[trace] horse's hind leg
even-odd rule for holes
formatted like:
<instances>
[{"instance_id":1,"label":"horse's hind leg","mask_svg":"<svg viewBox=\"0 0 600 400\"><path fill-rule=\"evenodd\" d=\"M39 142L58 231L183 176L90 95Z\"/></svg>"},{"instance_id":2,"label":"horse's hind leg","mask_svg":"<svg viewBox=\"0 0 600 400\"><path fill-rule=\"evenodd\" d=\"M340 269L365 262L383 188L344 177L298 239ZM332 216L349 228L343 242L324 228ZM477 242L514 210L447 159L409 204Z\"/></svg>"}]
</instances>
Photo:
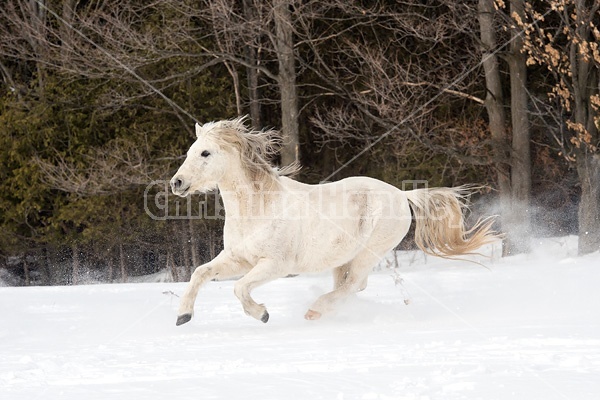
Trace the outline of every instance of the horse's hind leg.
<instances>
[{"instance_id":1,"label":"horse's hind leg","mask_svg":"<svg viewBox=\"0 0 600 400\"><path fill-rule=\"evenodd\" d=\"M334 309L337 304L351 294L364 289L367 283L368 275L381 256L367 249L366 249L349 263L341 267L338 267L334 272L334 290L319 297L312 305L305 315L305 318L310 320L319 319L322 315Z\"/></svg>"},{"instance_id":2,"label":"horse's hind leg","mask_svg":"<svg viewBox=\"0 0 600 400\"><path fill-rule=\"evenodd\" d=\"M337 289L343 285L346 281L349 271L349 269L352 263L348 263L340 267L334 268L333 272L334 284L333 290ZM358 291L362 291L367 287L368 281L368 274L359 286Z\"/></svg>"},{"instance_id":3,"label":"horse's hind leg","mask_svg":"<svg viewBox=\"0 0 600 400\"><path fill-rule=\"evenodd\" d=\"M333 289L337 289L342 286L345 282L348 274L349 268L350 263L349 263L342 266L333 269L333 275L334 282Z\"/></svg>"}]
</instances>

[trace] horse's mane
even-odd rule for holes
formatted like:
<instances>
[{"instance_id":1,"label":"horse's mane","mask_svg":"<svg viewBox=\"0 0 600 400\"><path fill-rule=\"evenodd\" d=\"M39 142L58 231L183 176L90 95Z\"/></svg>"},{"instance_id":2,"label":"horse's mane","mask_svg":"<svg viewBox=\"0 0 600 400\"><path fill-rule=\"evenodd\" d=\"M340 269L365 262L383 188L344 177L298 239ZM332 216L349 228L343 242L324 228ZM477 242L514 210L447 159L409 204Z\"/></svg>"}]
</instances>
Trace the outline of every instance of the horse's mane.
<instances>
[{"instance_id":1,"label":"horse's mane","mask_svg":"<svg viewBox=\"0 0 600 400\"><path fill-rule=\"evenodd\" d=\"M246 115L238 118L207 123L201 126L202 134L207 134L222 147L232 147L236 149L240 155L242 163L249 175L250 180L256 183L264 181L269 178L277 178L280 176L290 176L295 174L300 170L300 165L296 163L280 168L274 167L270 162L277 154L283 143L282 137L279 131L273 129L263 130L253 130L247 127L246 123L248 118Z\"/></svg>"}]
</instances>

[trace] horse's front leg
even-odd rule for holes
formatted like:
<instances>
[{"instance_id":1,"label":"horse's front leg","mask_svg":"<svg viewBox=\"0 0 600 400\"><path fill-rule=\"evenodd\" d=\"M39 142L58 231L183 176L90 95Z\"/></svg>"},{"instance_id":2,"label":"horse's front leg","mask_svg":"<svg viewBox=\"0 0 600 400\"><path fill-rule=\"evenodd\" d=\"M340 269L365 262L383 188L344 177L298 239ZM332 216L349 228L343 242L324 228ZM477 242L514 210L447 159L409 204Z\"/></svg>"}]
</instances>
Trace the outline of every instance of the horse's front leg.
<instances>
[{"instance_id":1,"label":"horse's front leg","mask_svg":"<svg viewBox=\"0 0 600 400\"><path fill-rule=\"evenodd\" d=\"M234 292L240 301L246 314L251 316L265 323L269 320L269 315L264 304L259 304L254 301L251 296L251 291L257 287L275 279L287 275L273 260L267 259L261 259L246 275L236 282L234 288Z\"/></svg>"},{"instance_id":2,"label":"horse's front leg","mask_svg":"<svg viewBox=\"0 0 600 400\"><path fill-rule=\"evenodd\" d=\"M178 326L190 321L193 315L194 304L200 287L208 281L215 279L226 279L242 275L250 269L250 265L242 265L234 261L222 251L218 256L209 262L196 268L191 278L183 297L181 298L176 325Z\"/></svg>"}]
</instances>

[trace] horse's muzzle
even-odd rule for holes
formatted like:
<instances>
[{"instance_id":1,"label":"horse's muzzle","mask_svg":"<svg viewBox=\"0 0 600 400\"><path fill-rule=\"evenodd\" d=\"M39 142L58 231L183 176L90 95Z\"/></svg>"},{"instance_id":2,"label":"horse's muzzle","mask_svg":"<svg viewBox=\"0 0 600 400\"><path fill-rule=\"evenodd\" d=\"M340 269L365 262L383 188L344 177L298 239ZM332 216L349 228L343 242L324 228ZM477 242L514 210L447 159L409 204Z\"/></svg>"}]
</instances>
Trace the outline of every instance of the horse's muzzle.
<instances>
[{"instance_id":1,"label":"horse's muzzle","mask_svg":"<svg viewBox=\"0 0 600 400\"><path fill-rule=\"evenodd\" d=\"M171 187L173 193L177 195L184 196L187 192L190 186L190 185L185 183L184 180L177 176L176 176L171 179L170 183Z\"/></svg>"}]
</instances>

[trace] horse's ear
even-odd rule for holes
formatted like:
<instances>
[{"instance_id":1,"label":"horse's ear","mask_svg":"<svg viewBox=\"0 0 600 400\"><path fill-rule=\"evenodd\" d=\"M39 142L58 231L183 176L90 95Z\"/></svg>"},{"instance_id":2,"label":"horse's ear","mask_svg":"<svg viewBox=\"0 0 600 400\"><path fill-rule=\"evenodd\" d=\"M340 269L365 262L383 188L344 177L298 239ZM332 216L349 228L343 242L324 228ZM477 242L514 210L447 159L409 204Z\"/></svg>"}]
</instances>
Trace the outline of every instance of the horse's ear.
<instances>
[{"instance_id":1,"label":"horse's ear","mask_svg":"<svg viewBox=\"0 0 600 400\"><path fill-rule=\"evenodd\" d=\"M195 130L197 138L199 138L201 136L202 132L201 126L197 121L195 124Z\"/></svg>"}]
</instances>

